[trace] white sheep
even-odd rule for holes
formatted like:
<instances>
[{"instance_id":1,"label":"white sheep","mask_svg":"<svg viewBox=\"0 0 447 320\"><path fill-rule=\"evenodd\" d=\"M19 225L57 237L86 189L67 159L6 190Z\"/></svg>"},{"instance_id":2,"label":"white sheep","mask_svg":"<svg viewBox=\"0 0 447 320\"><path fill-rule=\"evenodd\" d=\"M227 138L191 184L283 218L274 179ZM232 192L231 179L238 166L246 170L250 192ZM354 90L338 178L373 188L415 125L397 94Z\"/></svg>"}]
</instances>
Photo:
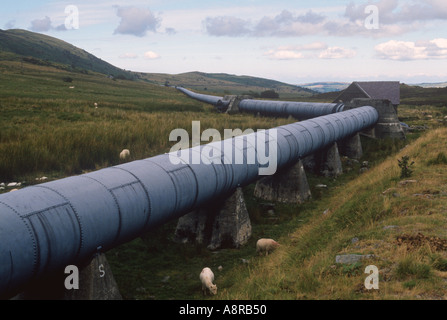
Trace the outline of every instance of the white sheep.
<instances>
[{"instance_id":1,"label":"white sheep","mask_svg":"<svg viewBox=\"0 0 447 320\"><path fill-rule=\"evenodd\" d=\"M256 252L259 254L263 254L261 253L265 252L266 257L270 251L271 252L281 245L273 239L267 239L261 238L263 239L259 239L256 244Z\"/></svg>"},{"instance_id":2,"label":"white sheep","mask_svg":"<svg viewBox=\"0 0 447 320\"><path fill-rule=\"evenodd\" d=\"M215 295L217 294L217 285L213 284L214 278L214 274L210 268L206 267L204 268L203 268L200 274L200 278L202 285L202 291L205 296L209 290L210 294Z\"/></svg>"},{"instance_id":3,"label":"white sheep","mask_svg":"<svg viewBox=\"0 0 447 320\"><path fill-rule=\"evenodd\" d=\"M120 156L119 154L121 160L126 160L130 155L130 151L127 149L123 149L120 154Z\"/></svg>"}]
</instances>

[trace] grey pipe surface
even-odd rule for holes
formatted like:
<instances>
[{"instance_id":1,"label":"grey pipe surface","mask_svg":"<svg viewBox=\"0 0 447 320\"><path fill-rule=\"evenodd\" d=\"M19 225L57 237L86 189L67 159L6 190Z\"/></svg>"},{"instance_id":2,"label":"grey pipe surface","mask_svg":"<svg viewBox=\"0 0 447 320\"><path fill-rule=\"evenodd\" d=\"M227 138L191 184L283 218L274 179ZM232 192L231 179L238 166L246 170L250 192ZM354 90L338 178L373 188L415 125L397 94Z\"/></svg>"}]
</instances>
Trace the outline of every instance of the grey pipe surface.
<instances>
[{"instance_id":1,"label":"grey pipe surface","mask_svg":"<svg viewBox=\"0 0 447 320\"><path fill-rule=\"evenodd\" d=\"M141 235L147 231L204 205L215 198L231 192L240 186L248 185L261 177L259 173L264 164L259 161L262 148L276 150L276 168L281 169L294 164L301 158L375 124L378 118L378 112L372 107L361 107L355 109L282 126L273 129L199 146L185 150L188 158L180 157L180 153L163 154L147 159L135 161L85 174L27 187L17 191L0 194L0 296L9 296L17 293L32 281L71 264L77 264L89 259L98 252L104 252ZM201 163L195 164L187 160L201 155ZM243 158L243 163L239 164L235 160L237 155ZM256 155L254 163L249 161L253 151ZM172 159L179 163L174 165ZM230 154L225 150L233 150Z\"/></svg>"},{"instance_id":2,"label":"grey pipe surface","mask_svg":"<svg viewBox=\"0 0 447 320\"><path fill-rule=\"evenodd\" d=\"M231 101L224 100L224 98L222 97L210 95L201 94L193 92L182 87L176 87L177 89L185 94L190 97L197 100L213 105L221 109L227 108L230 102Z\"/></svg>"},{"instance_id":3,"label":"grey pipe surface","mask_svg":"<svg viewBox=\"0 0 447 320\"><path fill-rule=\"evenodd\" d=\"M318 103L304 102L282 101L244 99L240 101L238 106L240 111L250 113L260 113L261 115L281 117L285 117L292 116L301 120L305 120L325 115L343 111L344 109L344 104L340 103ZM221 109L228 107L229 102L222 97L195 93L182 87L178 87L176 88L190 97L195 99L218 107Z\"/></svg>"},{"instance_id":4,"label":"grey pipe surface","mask_svg":"<svg viewBox=\"0 0 447 320\"><path fill-rule=\"evenodd\" d=\"M239 110L243 112L254 113L260 113L261 115L281 117L285 117L292 116L298 119L303 120L309 119L325 115L343 111L345 104L327 103L294 102L282 101L258 100L245 99L239 103Z\"/></svg>"}]
</instances>

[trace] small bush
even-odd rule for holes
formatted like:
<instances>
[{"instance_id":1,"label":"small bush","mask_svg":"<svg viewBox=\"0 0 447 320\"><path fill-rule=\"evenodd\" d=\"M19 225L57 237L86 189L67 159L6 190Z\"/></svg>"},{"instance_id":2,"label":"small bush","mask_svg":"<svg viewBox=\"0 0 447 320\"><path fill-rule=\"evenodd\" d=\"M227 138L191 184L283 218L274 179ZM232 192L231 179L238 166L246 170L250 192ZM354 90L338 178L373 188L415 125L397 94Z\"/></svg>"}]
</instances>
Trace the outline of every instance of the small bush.
<instances>
[{"instance_id":1,"label":"small bush","mask_svg":"<svg viewBox=\"0 0 447 320\"><path fill-rule=\"evenodd\" d=\"M413 170L410 168L414 165L414 161L413 160L410 164L410 157L408 156L403 156L401 160L398 160L398 165L401 169L401 178L407 178L412 176Z\"/></svg>"},{"instance_id":2,"label":"small bush","mask_svg":"<svg viewBox=\"0 0 447 320\"><path fill-rule=\"evenodd\" d=\"M342 270L342 274L349 276L356 276L361 274L362 273L361 269L362 265L362 263L358 262L355 263L346 265L343 265Z\"/></svg>"},{"instance_id":3,"label":"small bush","mask_svg":"<svg viewBox=\"0 0 447 320\"><path fill-rule=\"evenodd\" d=\"M416 287L417 283L415 280L411 280L409 281L408 281L404 283L403 282L403 287L407 289L414 289L412 288Z\"/></svg>"},{"instance_id":4,"label":"small bush","mask_svg":"<svg viewBox=\"0 0 447 320\"><path fill-rule=\"evenodd\" d=\"M69 83L73 82L73 79L70 77L64 77L62 80L65 82Z\"/></svg>"},{"instance_id":5,"label":"small bush","mask_svg":"<svg viewBox=\"0 0 447 320\"><path fill-rule=\"evenodd\" d=\"M261 98L279 99L277 98L279 98L279 94L273 90L268 90L261 92Z\"/></svg>"},{"instance_id":6,"label":"small bush","mask_svg":"<svg viewBox=\"0 0 447 320\"><path fill-rule=\"evenodd\" d=\"M434 267L436 270L443 271L443 272L447 271L447 259L445 259L442 257L438 255L431 257L433 269Z\"/></svg>"},{"instance_id":7,"label":"small bush","mask_svg":"<svg viewBox=\"0 0 447 320\"><path fill-rule=\"evenodd\" d=\"M437 157L433 159L430 159L427 164L430 165L438 165L447 164L447 157L443 152L439 152L441 153L438 153Z\"/></svg>"},{"instance_id":8,"label":"small bush","mask_svg":"<svg viewBox=\"0 0 447 320\"><path fill-rule=\"evenodd\" d=\"M410 257L400 261L396 269L396 279L402 280L410 278L423 279L427 279L431 277L432 273L431 267L425 264L416 262Z\"/></svg>"}]
</instances>

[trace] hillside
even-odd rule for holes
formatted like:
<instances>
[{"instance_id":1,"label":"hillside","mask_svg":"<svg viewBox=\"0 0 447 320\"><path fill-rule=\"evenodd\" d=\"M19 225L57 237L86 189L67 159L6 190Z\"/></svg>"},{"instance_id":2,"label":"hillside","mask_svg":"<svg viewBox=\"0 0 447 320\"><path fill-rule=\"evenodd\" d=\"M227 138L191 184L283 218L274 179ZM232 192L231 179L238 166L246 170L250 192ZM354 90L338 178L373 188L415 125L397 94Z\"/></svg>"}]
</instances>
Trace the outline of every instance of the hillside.
<instances>
[{"instance_id":1,"label":"hillside","mask_svg":"<svg viewBox=\"0 0 447 320\"><path fill-rule=\"evenodd\" d=\"M172 85L180 85L197 91L208 92L212 94L251 94L255 96L266 90L274 90L279 93L281 98L298 98L311 96L317 93L311 90L273 80L247 76L240 76L225 74L211 74L200 72L191 72L175 75L166 74L133 72L120 69L102 60L91 54L64 41L46 35L19 29L0 31L0 60L22 61L36 65L57 67L68 71L83 72L95 72L123 79L136 80L141 80L158 85L164 85L168 83Z\"/></svg>"},{"instance_id":2,"label":"hillside","mask_svg":"<svg viewBox=\"0 0 447 320\"><path fill-rule=\"evenodd\" d=\"M419 86L425 88L443 88L447 87L447 82L439 82L437 83L423 83L417 84L414 86Z\"/></svg>"},{"instance_id":3,"label":"hillside","mask_svg":"<svg viewBox=\"0 0 447 320\"><path fill-rule=\"evenodd\" d=\"M426 300L446 300L447 258L447 242L445 228L447 187L445 183L447 159L444 151L447 147L447 128L440 128L426 133L405 148L346 184L325 190L324 196L312 206L304 206L292 222L296 227L295 231L276 235L282 246L269 257L257 257L252 254L249 268L241 265L218 280L222 288L219 299L239 300L252 299L296 299L375 300L379 299L390 300L415 299ZM367 290L364 283L369 274L365 270L370 264L378 268L378 289ZM409 178L401 178L398 160L407 155L414 162L413 173Z\"/></svg>"},{"instance_id":4,"label":"hillside","mask_svg":"<svg viewBox=\"0 0 447 320\"><path fill-rule=\"evenodd\" d=\"M420 86L412 85L408 85L401 82L400 89L400 94L401 106L405 105L414 106L428 106L428 105L436 107L447 107L447 87L443 88L425 88ZM307 98L307 101L312 102L327 102L331 103L340 95L341 91L334 91L317 94Z\"/></svg>"},{"instance_id":5,"label":"hillside","mask_svg":"<svg viewBox=\"0 0 447 320\"><path fill-rule=\"evenodd\" d=\"M323 93L338 92L344 90L351 84L346 82L316 82L314 83L300 84L298 85L304 88L310 89L319 93ZM442 82L438 83L431 83L411 84L410 87L433 88L443 88L447 87L447 82Z\"/></svg>"},{"instance_id":6,"label":"hillside","mask_svg":"<svg viewBox=\"0 0 447 320\"><path fill-rule=\"evenodd\" d=\"M144 74L140 74L141 78L152 83L162 85L168 83L175 86L182 86L199 92L218 95L229 94L258 94L263 91L268 90L274 90L279 93L281 98L299 98L312 96L317 92L297 86L284 83L278 81L261 78L246 76L240 76L220 73L189 72L175 75L150 73Z\"/></svg>"},{"instance_id":7,"label":"hillside","mask_svg":"<svg viewBox=\"0 0 447 320\"><path fill-rule=\"evenodd\" d=\"M132 73L118 68L102 60L87 52L68 43L50 36L19 29L11 30L0 30L0 60L20 60L40 65L49 65L58 66L69 70L81 72L91 71L109 75L125 77L131 79L135 77Z\"/></svg>"},{"instance_id":8,"label":"hillside","mask_svg":"<svg viewBox=\"0 0 447 320\"><path fill-rule=\"evenodd\" d=\"M404 84L401 84L401 104L414 105L414 106L427 105L431 105L439 107L447 107L447 87L441 88L425 88L418 86L412 86Z\"/></svg>"}]
</instances>

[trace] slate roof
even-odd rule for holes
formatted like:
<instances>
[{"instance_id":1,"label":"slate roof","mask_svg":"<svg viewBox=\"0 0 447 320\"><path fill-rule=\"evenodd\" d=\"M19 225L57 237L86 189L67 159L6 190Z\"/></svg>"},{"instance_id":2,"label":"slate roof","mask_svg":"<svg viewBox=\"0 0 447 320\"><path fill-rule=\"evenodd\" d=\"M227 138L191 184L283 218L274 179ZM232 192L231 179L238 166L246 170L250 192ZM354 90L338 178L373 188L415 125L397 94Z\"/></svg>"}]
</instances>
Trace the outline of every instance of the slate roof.
<instances>
[{"instance_id":1,"label":"slate roof","mask_svg":"<svg viewBox=\"0 0 447 320\"><path fill-rule=\"evenodd\" d=\"M396 105L400 104L400 81L376 81L374 82L354 82L337 97L334 102L337 102L341 100L345 102L349 101L355 98L387 99L391 101L392 104Z\"/></svg>"}]
</instances>

